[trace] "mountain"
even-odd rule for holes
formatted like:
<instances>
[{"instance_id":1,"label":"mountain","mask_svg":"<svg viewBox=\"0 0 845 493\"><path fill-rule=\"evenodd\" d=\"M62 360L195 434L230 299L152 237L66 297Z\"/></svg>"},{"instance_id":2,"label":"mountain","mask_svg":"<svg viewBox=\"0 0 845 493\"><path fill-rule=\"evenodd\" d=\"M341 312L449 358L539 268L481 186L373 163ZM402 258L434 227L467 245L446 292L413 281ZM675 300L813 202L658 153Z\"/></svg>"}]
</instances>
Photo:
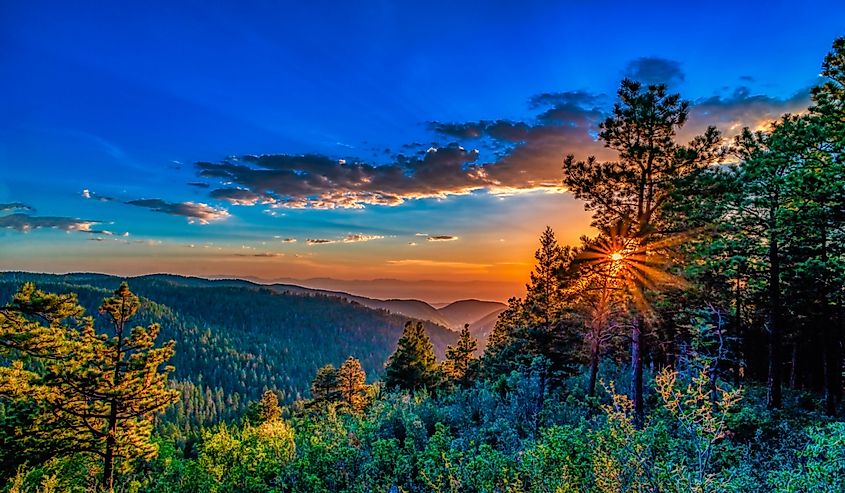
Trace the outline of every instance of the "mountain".
<instances>
[{"instance_id":1,"label":"mountain","mask_svg":"<svg viewBox=\"0 0 845 493\"><path fill-rule=\"evenodd\" d=\"M358 296L377 299L417 299L432 304L446 303L470 297L484 299L504 301L513 296L521 296L525 288L523 283L479 280L466 281L417 280L413 281L394 279L348 280L324 278L296 279L292 278L262 279L253 279L260 284L285 284L330 291L343 292Z\"/></svg>"},{"instance_id":2,"label":"mountain","mask_svg":"<svg viewBox=\"0 0 845 493\"><path fill-rule=\"evenodd\" d=\"M495 310L484 317L474 322L470 323L469 330L474 337L478 339L478 350L482 352L485 348L490 335L500 314L506 309L506 306Z\"/></svg>"},{"instance_id":3,"label":"mountain","mask_svg":"<svg viewBox=\"0 0 845 493\"><path fill-rule=\"evenodd\" d=\"M277 390L286 403L307 394L316 369L328 363L338 366L350 355L359 359L371 379L383 374L385 361L394 350L408 317L369 307L355 301L302 288L287 286L265 286L242 280L211 280L171 275L149 275L126 279L131 289L142 298L144 304L132 324L145 325L156 322L161 325L160 341L176 340L176 352L172 362L176 369L171 382L182 394L181 402L168 411L168 421L184 429L236 416L267 388ZM6 303L23 282L32 281L42 290L61 293L74 292L89 314L94 314L98 328L106 322L97 315L98 305L125 279L102 274L72 274L60 275L9 272L0 274L0 305ZM439 358L443 358L446 346L455 343L458 334L442 326L427 322L425 326ZM404 303L400 306L421 308L425 312L426 303Z\"/></svg>"},{"instance_id":4,"label":"mountain","mask_svg":"<svg viewBox=\"0 0 845 493\"><path fill-rule=\"evenodd\" d=\"M299 286L283 284L271 284L269 288L283 292L288 292L294 294L318 294L326 296L335 296L364 306L376 310L382 310L420 320L426 320L445 327L452 327L451 322L436 309L423 301L412 299L392 299L382 300L353 295L349 293L305 288Z\"/></svg>"},{"instance_id":5,"label":"mountain","mask_svg":"<svg viewBox=\"0 0 845 493\"><path fill-rule=\"evenodd\" d=\"M438 309L438 313L446 320L451 327L463 327L464 324L471 324L487 316L493 312L502 310L508 306L500 302L488 301L482 301L474 299L467 299L454 302Z\"/></svg>"}]
</instances>

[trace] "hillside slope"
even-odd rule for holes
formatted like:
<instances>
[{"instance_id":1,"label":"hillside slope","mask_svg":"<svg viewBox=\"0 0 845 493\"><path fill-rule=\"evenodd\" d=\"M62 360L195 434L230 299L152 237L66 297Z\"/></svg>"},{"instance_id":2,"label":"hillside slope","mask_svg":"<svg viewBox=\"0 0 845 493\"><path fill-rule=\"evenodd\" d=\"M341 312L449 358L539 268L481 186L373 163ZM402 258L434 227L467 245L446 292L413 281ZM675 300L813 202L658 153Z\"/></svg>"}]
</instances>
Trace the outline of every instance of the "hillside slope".
<instances>
[{"instance_id":1,"label":"hillside slope","mask_svg":"<svg viewBox=\"0 0 845 493\"><path fill-rule=\"evenodd\" d=\"M447 321L450 327L463 327L464 324L471 324L478 321L494 312L499 312L508 306L499 302L487 301L483 301L472 299L467 299L454 302L437 310Z\"/></svg>"},{"instance_id":2,"label":"hillside slope","mask_svg":"<svg viewBox=\"0 0 845 493\"><path fill-rule=\"evenodd\" d=\"M474 322L470 323L469 329L471 334L478 339L478 347L479 351L483 351L486 347L487 343L499 316L506 308L507 307L500 308L490 313L484 317Z\"/></svg>"},{"instance_id":3,"label":"hillside slope","mask_svg":"<svg viewBox=\"0 0 845 493\"><path fill-rule=\"evenodd\" d=\"M385 361L394 350L407 317L372 309L337 297L306 293L298 295L240 280L217 281L169 275L153 275L127 279L131 289L144 299L143 307L133 322L138 325L158 322L162 326L160 341L172 339L177 342L177 352L172 362L176 368L173 380L183 393L182 402L172 410L183 425L212 422L241 412L248 401L257 399L266 388L277 389L286 402L308 394L310 382L319 367L328 363L338 365L351 355L360 359L365 370L372 378L382 373ZM0 273L0 303L5 304L23 281L32 281L46 291L77 293L81 304L93 315L103 298L119 285L121 278L97 274L54 275L22 273ZM455 343L456 333L443 327L425 323L439 358L443 357L446 345Z\"/></svg>"}]
</instances>

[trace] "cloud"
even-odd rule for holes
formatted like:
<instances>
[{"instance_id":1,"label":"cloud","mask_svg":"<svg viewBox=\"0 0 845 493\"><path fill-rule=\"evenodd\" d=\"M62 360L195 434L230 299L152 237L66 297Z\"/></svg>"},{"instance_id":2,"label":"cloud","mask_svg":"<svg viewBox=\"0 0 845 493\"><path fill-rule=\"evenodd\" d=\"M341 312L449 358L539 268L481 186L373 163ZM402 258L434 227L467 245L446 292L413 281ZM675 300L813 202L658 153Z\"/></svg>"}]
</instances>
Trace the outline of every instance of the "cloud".
<instances>
[{"instance_id":1,"label":"cloud","mask_svg":"<svg viewBox=\"0 0 845 493\"><path fill-rule=\"evenodd\" d=\"M209 188L210 184L203 182L189 182L188 185L193 187L202 188Z\"/></svg>"},{"instance_id":2,"label":"cloud","mask_svg":"<svg viewBox=\"0 0 845 493\"><path fill-rule=\"evenodd\" d=\"M192 223L197 222L201 224L206 224L212 221L221 220L226 218L230 215L226 209L218 208L203 203L185 202L177 203L169 202L159 199L140 199L126 202L126 204L147 208L155 211L173 215L186 217Z\"/></svg>"},{"instance_id":3,"label":"cloud","mask_svg":"<svg viewBox=\"0 0 845 493\"><path fill-rule=\"evenodd\" d=\"M35 209L30 206L26 204L19 202L12 202L10 203L0 203L0 212L5 212L17 210L25 210L32 211Z\"/></svg>"},{"instance_id":4,"label":"cloud","mask_svg":"<svg viewBox=\"0 0 845 493\"><path fill-rule=\"evenodd\" d=\"M274 239L278 239L280 242L285 243L296 243L298 239L294 238L283 238L280 236L274 236Z\"/></svg>"},{"instance_id":5,"label":"cloud","mask_svg":"<svg viewBox=\"0 0 845 493\"><path fill-rule=\"evenodd\" d=\"M275 199L246 189L234 188L215 189L209 194L213 199L224 200L234 205L254 205L258 203L271 203L275 202Z\"/></svg>"},{"instance_id":6,"label":"cloud","mask_svg":"<svg viewBox=\"0 0 845 493\"><path fill-rule=\"evenodd\" d=\"M459 237L458 236L446 235L430 235L426 237L427 241L441 242L448 241L454 241L459 239Z\"/></svg>"},{"instance_id":7,"label":"cloud","mask_svg":"<svg viewBox=\"0 0 845 493\"><path fill-rule=\"evenodd\" d=\"M33 216L21 213L16 213L5 216L0 216L0 228L13 229L22 232L27 232L37 229L57 229L69 232L74 231L96 234L112 234L101 230L91 229L98 224L102 224L101 221L79 219L77 218L48 216Z\"/></svg>"},{"instance_id":8,"label":"cloud","mask_svg":"<svg viewBox=\"0 0 845 493\"><path fill-rule=\"evenodd\" d=\"M316 245L340 243L354 243L371 241L385 238L382 236L377 235L355 234L347 234L346 236L336 239L306 239L306 243L309 245Z\"/></svg>"},{"instance_id":9,"label":"cloud","mask_svg":"<svg viewBox=\"0 0 845 493\"><path fill-rule=\"evenodd\" d=\"M247 254L243 253L235 253L231 255L238 257L242 257L265 258L273 258L284 257L285 255L284 253L270 252L264 252L260 253Z\"/></svg>"},{"instance_id":10,"label":"cloud","mask_svg":"<svg viewBox=\"0 0 845 493\"><path fill-rule=\"evenodd\" d=\"M478 159L478 151L466 149L457 144L430 149L421 155L410 156L400 155L390 164L377 165L356 159L335 159L320 155L283 155L244 156L219 163L196 163L200 175L206 178L216 178L225 183L235 184L239 188L222 188L212 192L214 197L246 203L271 203L275 207L332 209L330 208L361 208L367 205L397 205L414 198L443 198L450 195L468 193L486 186L487 182L472 163Z\"/></svg>"},{"instance_id":11,"label":"cloud","mask_svg":"<svg viewBox=\"0 0 845 493\"><path fill-rule=\"evenodd\" d=\"M111 197L105 196L100 195L93 192L88 189L82 189L81 196L86 199L99 200L99 201L108 202L114 201L115 199Z\"/></svg>"},{"instance_id":12,"label":"cloud","mask_svg":"<svg viewBox=\"0 0 845 493\"><path fill-rule=\"evenodd\" d=\"M465 270L484 270L493 266L490 264L447 261L442 261L422 259L401 259L399 260L388 260L386 264L402 267L422 267L447 268Z\"/></svg>"},{"instance_id":13,"label":"cloud","mask_svg":"<svg viewBox=\"0 0 845 493\"><path fill-rule=\"evenodd\" d=\"M364 242L381 239L385 237L377 235L353 234L349 234L344 237L341 241L344 243L349 243Z\"/></svg>"},{"instance_id":14,"label":"cloud","mask_svg":"<svg viewBox=\"0 0 845 493\"><path fill-rule=\"evenodd\" d=\"M748 87L741 86L734 89L732 93L726 96L722 95L716 95L694 101L691 108L689 125L683 129L685 134L700 133L708 125L715 125L727 136L735 135L745 126L755 129L762 129L769 123L780 118L784 113L798 113L806 111L811 102L809 88L797 92L792 96L782 99L760 94L753 94Z\"/></svg>"},{"instance_id":15,"label":"cloud","mask_svg":"<svg viewBox=\"0 0 845 493\"><path fill-rule=\"evenodd\" d=\"M481 191L496 194L511 194L535 190L562 191L560 168L564 153L586 151L601 152L602 146L596 143L592 133L602 114L596 105L600 97L581 92L539 95L529 103L540 112L536 120L520 122L501 120L455 123L430 122L430 128L442 137L462 139L485 149L485 161L479 148L473 149L456 142L441 146L435 145L424 151L409 155L399 154L390 163L378 165L355 158L337 159L322 155L292 155L284 154L238 157L216 163L200 162L196 164L200 176L236 186L215 189L210 196L240 204L270 203L272 208L361 208L371 205L395 206L414 199L447 197Z\"/></svg>"},{"instance_id":16,"label":"cloud","mask_svg":"<svg viewBox=\"0 0 845 493\"><path fill-rule=\"evenodd\" d=\"M656 57L642 57L629 62L624 71L625 76L638 81L648 84L665 84L670 87L680 84L685 80L685 76L680 66L680 62L672 60Z\"/></svg>"},{"instance_id":17,"label":"cloud","mask_svg":"<svg viewBox=\"0 0 845 493\"><path fill-rule=\"evenodd\" d=\"M319 154L275 154L232 157L218 162L198 162L194 165L199 176L213 183L212 198L239 205L269 205L266 212L274 216L280 208L338 209L401 205L410 200L430 198L440 199L474 193L485 193L501 197L528 192L564 193L561 165L566 154L580 157L595 156L600 162L616 159L618 155L597 139L599 126L612 107L613 97L584 91L538 93L526 101L532 116L519 120L500 118L451 122L431 121L427 126L444 144L423 145L416 142L400 146L403 151L385 163L348 156L340 157ZM679 133L679 140L684 141L703 132L707 125L714 124L729 137L745 124L754 127L787 111L798 111L806 107L809 101L807 90L785 100L752 93L741 86L731 94L704 98L692 102L689 122ZM679 62L655 57L633 60L624 69L626 74L646 82L666 82L676 85L685 79ZM312 244L333 243L336 239L313 239Z\"/></svg>"}]
</instances>

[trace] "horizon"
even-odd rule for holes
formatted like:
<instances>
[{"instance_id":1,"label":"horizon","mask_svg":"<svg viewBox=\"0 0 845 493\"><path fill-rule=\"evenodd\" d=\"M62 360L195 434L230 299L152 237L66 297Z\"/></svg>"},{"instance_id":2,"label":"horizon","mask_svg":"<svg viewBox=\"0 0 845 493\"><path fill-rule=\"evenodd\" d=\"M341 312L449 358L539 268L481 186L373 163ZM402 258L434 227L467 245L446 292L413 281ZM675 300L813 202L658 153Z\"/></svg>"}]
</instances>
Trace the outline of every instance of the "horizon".
<instances>
[{"instance_id":1,"label":"horizon","mask_svg":"<svg viewBox=\"0 0 845 493\"><path fill-rule=\"evenodd\" d=\"M209 6L203 9L155 4L114 10L109 4L78 6L46 1L45 8L8 4L0 8L0 41L7 55L0 63L6 120L0 124L0 269L57 272L169 273L189 276L374 282L384 280L474 283L463 299L494 292L498 302L523 292L541 231L551 225L562 244L577 245L580 235L593 234L588 211L561 186L563 156L611 158L613 154L596 139L597 126L610 109L623 76L666 85L692 102L690 120L680 133L683 141L714 123L728 139L744 126L760 128L783 113L805 110L824 55L840 31L845 5L828 2L824 18L813 17L816 7L776 4L759 13L753 5L738 5L729 15L687 7L643 9L613 1L607 6L523 4L518 9L499 3L480 10L471 5L397 5L390 8L294 6L284 8ZM713 42L686 35L667 45L658 28L680 13L727 35ZM638 35L624 42L596 37L587 48L566 41L590 35L594 28L625 29L630 18L638 20ZM433 294L409 286L403 293L408 299L432 299ZM791 29L774 40L764 34Z\"/></svg>"},{"instance_id":2,"label":"horizon","mask_svg":"<svg viewBox=\"0 0 845 493\"><path fill-rule=\"evenodd\" d=\"M490 296L486 297L462 296L468 284L478 284L479 281L470 280L464 281L439 281L426 279L409 281L394 279L345 279L323 278L298 279L292 278L261 279L253 277L241 277L234 275L214 275L206 277L162 272L151 272L140 274L126 275L118 273L96 271L75 271L49 272L18 270L0 270L0 274L22 274L67 276L80 275L102 275L129 280L136 278L159 276L175 276L212 281L237 280L259 285L289 285L321 291L327 291L381 300L421 301L436 308L462 301L473 301L506 304L509 298L514 296L513 291L502 287L493 285L474 292L501 292L503 297ZM430 284L436 285L427 290L414 289L413 285ZM446 292L452 294L439 297L432 292ZM385 286L378 285L379 282L399 283ZM444 283L451 285L445 290L441 289ZM388 295L384 293L396 293Z\"/></svg>"}]
</instances>

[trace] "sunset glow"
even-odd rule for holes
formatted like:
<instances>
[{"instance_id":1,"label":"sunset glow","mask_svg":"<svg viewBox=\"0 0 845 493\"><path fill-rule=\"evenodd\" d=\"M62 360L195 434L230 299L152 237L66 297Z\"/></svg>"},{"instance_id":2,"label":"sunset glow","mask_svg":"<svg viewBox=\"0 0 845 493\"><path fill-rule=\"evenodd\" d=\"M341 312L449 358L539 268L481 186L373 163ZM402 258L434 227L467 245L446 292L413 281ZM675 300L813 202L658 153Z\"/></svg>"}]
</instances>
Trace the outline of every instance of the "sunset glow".
<instances>
[{"instance_id":1,"label":"sunset glow","mask_svg":"<svg viewBox=\"0 0 845 493\"><path fill-rule=\"evenodd\" d=\"M792 51L769 45L768 38L748 31L746 50L762 53L753 66L728 44L705 56L686 56L699 49L693 36L667 45L662 36L648 34L621 44L593 34L593 22L576 22L565 30L572 39L592 39L590 48L569 49L560 41L561 20L595 16L597 8L569 5L479 9L452 5L398 6L389 12L339 5L328 15L317 15L304 6L241 12L232 5L210 7L200 23L191 7L161 9L154 4L119 11L56 2L46 9L9 4L2 8L4 122L0 123L0 269L56 272L91 271L130 275L165 271L207 277L245 277L265 280L327 278L346 280L471 281L492 287L484 293L502 301L523 290L538 235L548 224L563 244L576 245L581 235L595 233L582 203L562 186L561 166L565 154L611 160L615 154L597 141L598 125L611 109L618 80L623 76L665 82L693 101L683 139L713 123L730 138L744 125L754 125L806 107L819 58L840 26L828 15L786 40ZM725 33L738 29L766 32L785 21L793 25L810 11L772 8L769 17L747 26L740 15L710 19ZM442 7L455 17L480 18L476 23L422 27L415 21ZM610 31L628 25L632 6L618 3L601 22ZM660 33L661 18L638 17L642 33ZM498 22L506 22L521 46L499 36ZM249 27L249 34L224 35L239 24ZM604 52L613 55L596 65L595 55ZM396 296L414 296L412 287Z\"/></svg>"}]
</instances>

